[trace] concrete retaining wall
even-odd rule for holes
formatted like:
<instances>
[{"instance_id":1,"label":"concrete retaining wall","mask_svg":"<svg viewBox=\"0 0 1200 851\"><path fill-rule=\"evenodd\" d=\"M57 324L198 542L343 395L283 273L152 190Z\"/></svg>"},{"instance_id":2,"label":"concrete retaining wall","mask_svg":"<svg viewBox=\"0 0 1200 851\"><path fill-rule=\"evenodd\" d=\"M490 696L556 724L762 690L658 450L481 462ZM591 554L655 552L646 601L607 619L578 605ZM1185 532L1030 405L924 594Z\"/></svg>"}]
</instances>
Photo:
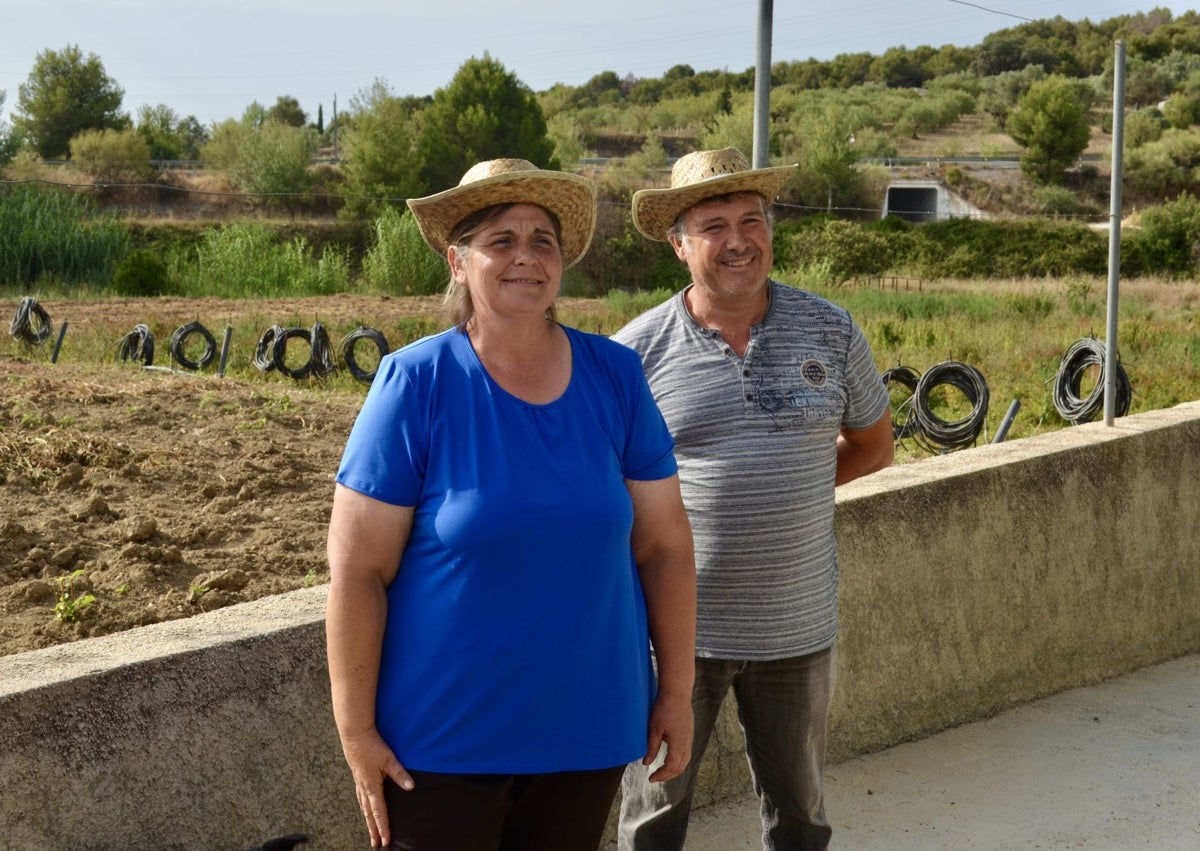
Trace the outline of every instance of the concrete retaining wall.
<instances>
[{"instance_id":1,"label":"concrete retaining wall","mask_svg":"<svg viewBox=\"0 0 1200 851\"><path fill-rule=\"evenodd\" d=\"M1012 705L1200 650L1200 402L1121 419L1111 428L1095 424L899 466L839 489L837 521L842 573L842 633L830 757L838 761L992 714ZM324 588L313 588L178 621L0 659L0 849L245 850L287 833L309 834L308 850L364 848L366 840L329 711L323 640ZM728 707L702 773L701 805L744 790L748 781L732 706Z\"/></svg>"}]
</instances>

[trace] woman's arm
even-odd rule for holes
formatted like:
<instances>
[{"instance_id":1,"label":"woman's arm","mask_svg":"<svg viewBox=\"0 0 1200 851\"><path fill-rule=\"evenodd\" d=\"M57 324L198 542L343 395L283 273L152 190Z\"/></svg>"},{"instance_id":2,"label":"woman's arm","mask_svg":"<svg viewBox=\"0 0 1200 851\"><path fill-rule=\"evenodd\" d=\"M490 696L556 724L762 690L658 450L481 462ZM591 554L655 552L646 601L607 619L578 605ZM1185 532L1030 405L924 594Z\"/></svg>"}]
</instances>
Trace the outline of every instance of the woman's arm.
<instances>
[{"instance_id":1,"label":"woman's arm","mask_svg":"<svg viewBox=\"0 0 1200 851\"><path fill-rule=\"evenodd\" d=\"M345 757L353 775L358 801L371 835L372 847L384 847L390 843L390 831L383 791L384 777L389 777L404 789L412 789L412 780L375 728L375 704L387 607L386 589L395 576L412 526L414 508L389 505L338 484L335 489L327 546L330 580L326 619L327 649L333 709Z\"/></svg>"},{"instance_id":2,"label":"woman's arm","mask_svg":"<svg viewBox=\"0 0 1200 851\"><path fill-rule=\"evenodd\" d=\"M678 475L666 479L651 481L625 480L633 500L634 516L632 547L646 601L650 635L657 662L659 689L651 714L647 751L642 763L651 766L664 742L668 749L666 762L648 778L653 782L669 780L681 773L690 760L693 734L692 695L695 662L696 584L692 531L681 499Z\"/></svg>"}]
</instances>

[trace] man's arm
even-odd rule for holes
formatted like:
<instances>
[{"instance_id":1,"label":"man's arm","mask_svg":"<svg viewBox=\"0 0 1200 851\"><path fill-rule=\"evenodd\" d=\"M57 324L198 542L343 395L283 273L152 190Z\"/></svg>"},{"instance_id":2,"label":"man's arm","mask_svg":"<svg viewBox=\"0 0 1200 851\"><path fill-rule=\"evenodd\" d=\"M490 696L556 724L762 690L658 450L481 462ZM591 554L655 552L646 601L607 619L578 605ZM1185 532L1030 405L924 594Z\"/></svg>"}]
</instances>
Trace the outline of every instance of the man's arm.
<instances>
[{"instance_id":1,"label":"man's arm","mask_svg":"<svg viewBox=\"0 0 1200 851\"><path fill-rule=\"evenodd\" d=\"M890 411L886 410L875 424L863 429L842 428L837 443L837 463L835 485L841 485L891 465L894 457L894 439Z\"/></svg>"}]
</instances>

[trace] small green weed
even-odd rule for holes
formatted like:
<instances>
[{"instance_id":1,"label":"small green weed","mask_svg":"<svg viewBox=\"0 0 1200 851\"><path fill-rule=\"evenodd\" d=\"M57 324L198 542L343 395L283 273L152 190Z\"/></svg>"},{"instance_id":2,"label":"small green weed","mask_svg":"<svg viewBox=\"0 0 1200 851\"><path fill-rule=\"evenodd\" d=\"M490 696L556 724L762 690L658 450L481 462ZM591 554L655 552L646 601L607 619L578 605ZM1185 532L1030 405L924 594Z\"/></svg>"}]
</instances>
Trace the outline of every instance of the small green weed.
<instances>
[{"instance_id":1,"label":"small green weed","mask_svg":"<svg viewBox=\"0 0 1200 851\"><path fill-rule=\"evenodd\" d=\"M87 593L78 597L74 596L73 580L84 573L84 569L78 569L66 576L57 577L55 581L57 588L56 594L55 615L57 620L62 623L73 623L79 620L84 611L96 602L94 595Z\"/></svg>"}]
</instances>

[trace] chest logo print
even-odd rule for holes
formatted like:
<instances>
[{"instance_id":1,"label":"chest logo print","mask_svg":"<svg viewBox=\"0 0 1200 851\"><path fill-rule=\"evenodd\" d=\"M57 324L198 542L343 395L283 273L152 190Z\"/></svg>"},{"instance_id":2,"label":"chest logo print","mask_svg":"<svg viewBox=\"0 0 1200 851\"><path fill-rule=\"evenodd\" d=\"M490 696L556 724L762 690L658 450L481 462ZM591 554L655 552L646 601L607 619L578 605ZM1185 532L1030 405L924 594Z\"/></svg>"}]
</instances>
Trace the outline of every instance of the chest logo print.
<instances>
[{"instance_id":1,"label":"chest logo print","mask_svg":"<svg viewBox=\"0 0 1200 851\"><path fill-rule=\"evenodd\" d=\"M818 360L814 359L808 359L801 364L800 373L806 384L812 387L821 388L826 385L828 377L825 365Z\"/></svg>"}]
</instances>

